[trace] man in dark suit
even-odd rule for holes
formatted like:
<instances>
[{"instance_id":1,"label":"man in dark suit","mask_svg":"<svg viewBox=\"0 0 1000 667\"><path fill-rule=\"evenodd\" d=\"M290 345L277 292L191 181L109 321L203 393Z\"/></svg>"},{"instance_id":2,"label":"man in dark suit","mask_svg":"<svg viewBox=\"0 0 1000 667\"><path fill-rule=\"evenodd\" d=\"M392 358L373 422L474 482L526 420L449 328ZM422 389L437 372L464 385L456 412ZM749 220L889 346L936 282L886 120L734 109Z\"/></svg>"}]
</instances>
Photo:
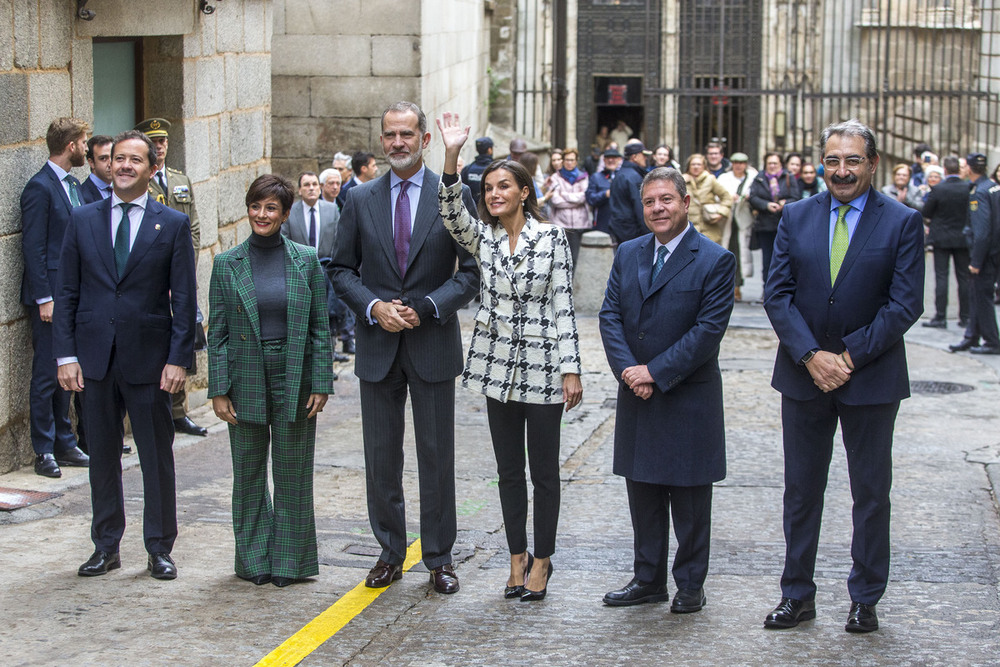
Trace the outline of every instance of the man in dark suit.
<instances>
[{"instance_id":1,"label":"man in dark suit","mask_svg":"<svg viewBox=\"0 0 1000 667\"><path fill-rule=\"evenodd\" d=\"M422 153L431 139L424 113L413 103L399 102L388 107L382 117L381 144L392 170L383 177L350 189L342 214L333 265L334 288L357 315L355 371L360 383L369 518L382 553L366 579L367 587L383 587L400 578L407 547L402 480L405 402L410 391L420 484L420 522L422 557L437 592L452 593L460 588L450 555L457 533L454 476L454 379L463 369L461 334L456 312L478 291L479 278L475 260L454 242L443 226L438 201L439 176L423 166Z\"/></svg>"},{"instance_id":2,"label":"man in dark suit","mask_svg":"<svg viewBox=\"0 0 1000 667\"><path fill-rule=\"evenodd\" d=\"M607 149L603 154L604 162L604 169L600 171L595 171L589 181L585 199L594 211L595 229L603 232L610 233L611 210L610 204L611 188L613 181L622 162L623 156L617 149Z\"/></svg>"},{"instance_id":3,"label":"man in dark suit","mask_svg":"<svg viewBox=\"0 0 1000 667\"><path fill-rule=\"evenodd\" d=\"M54 353L59 364L58 379L64 390L85 391L83 406L91 453L90 478L93 508L92 535L96 551L77 571L82 576L98 576L120 567L119 546L125 526L120 457L123 437L123 418L128 412L142 469L144 495L143 530L150 574L157 579L175 579L177 570L170 553L177 534L172 424L169 394L182 388L193 351L196 289L193 252L188 217L156 202L146 190L157 159L154 145L143 133L133 130L116 136L112 150L114 192L111 198L75 210L63 244L54 322Z\"/></svg>"},{"instance_id":4,"label":"man in dark suit","mask_svg":"<svg viewBox=\"0 0 1000 667\"><path fill-rule=\"evenodd\" d=\"M994 183L986 176L987 158L983 153L972 153L967 156L966 161L972 183L970 195L968 224L965 234L969 249L970 297L970 318L963 338L958 344L948 347L953 352L969 350L973 354L1000 355L1000 341L994 303L994 291L997 269L997 255L1000 251L1000 234L994 230L994 219L1000 212L993 210L991 194Z\"/></svg>"},{"instance_id":5,"label":"man in dark suit","mask_svg":"<svg viewBox=\"0 0 1000 667\"><path fill-rule=\"evenodd\" d=\"M640 194L645 224L653 232L618 246L600 315L600 331L609 363L619 384L615 432L613 472L626 478L634 535L634 577L626 586L603 596L606 605L625 606L666 600L668 534L671 513L678 544L672 571L678 589L671 606L672 613L699 612L706 601L703 585L707 574L710 548L712 484L726 477L722 379L718 361L719 348L734 305L735 256L696 231L687 218L690 199L683 176L673 168L657 168L644 177Z\"/></svg>"},{"instance_id":6,"label":"man in dark suit","mask_svg":"<svg viewBox=\"0 0 1000 667\"><path fill-rule=\"evenodd\" d=\"M626 146L624 150L624 161L610 187L609 201L610 211L609 232L616 241L620 243L642 236L647 233L643 215L643 209L639 193L641 184L647 168L647 156L651 153L645 149L642 143L636 142Z\"/></svg>"},{"instance_id":7,"label":"man in dark suit","mask_svg":"<svg viewBox=\"0 0 1000 667\"><path fill-rule=\"evenodd\" d=\"M46 138L50 158L25 186L20 198L24 270L20 298L31 314L33 354L29 398L29 417L31 442L35 454L34 469L37 475L56 478L61 476L60 466L88 466L88 456L78 448L69 417L70 394L58 387L56 366L52 352L52 320L62 242L69 223L71 210L82 203L79 182L68 171L84 164L88 125L83 121L72 118L58 118L49 125Z\"/></svg>"},{"instance_id":8,"label":"man in dark suit","mask_svg":"<svg viewBox=\"0 0 1000 667\"><path fill-rule=\"evenodd\" d=\"M374 155L364 151L358 151L351 157L351 168L353 175L347 181L342 184L340 192L337 199L342 211L346 200L347 193L354 187L373 180L377 176L378 168Z\"/></svg>"},{"instance_id":9,"label":"man in dark suit","mask_svg":"<svg viewBox=\"0 0 1000 667\"><path fill-rule=\"evenodd\" d=\"M324 267L328 267L334 254L340 212L336 204L328 202L320 197L322 187L316 174L312 172L303 172L298 178L299 194L302 200L293 204L287 220L282 224L281 233L295 242L315 248L319 259ZM342 327L346 306L338 299L330 281L327 271L327 301L332 333L336 335ZM339 362L349 361L347 354L340 354L333 349L333 360Z\"/></svg>"},{"instance_id":10,"label":"man in dark suit","mask_svg":"<svg viewBox=\"0 0 1000 667\"><path fill-rule=\"evenodd\" d=\"M967 327L970 306L969 297L969 251L963 231L967 224L969 213L970 184L958 176L960 165L958 156L946 156L943 161L945 179L930 190L926 197L922 214L930 221L926 243L933 246L935 281L935 317L923 323L923 327L938 328L947 328L946 315L948 300L948 280L949 262L953 260L958 287L959 317L959 327Z\"/></svg>"},{"instance_id":11,"label":"man in dark suit","mask_svg":"<svg viewBox=\"0 0 1000 667\"><path fill-rule=\"evenodd\" d=\"M821 134L821 152L828 191L785 207L777 232L773 261L765 289L765 308L780 342L771 385L781 393L785 482L783 511L786 551L780 604L765 618L765 628L788 628L816 616L814 572L825 491L835 432L839 421L845 446L854 505L853 567L847 581L852 603L845 629L849 632L868 632L879 628L875 607L884 592L888 576L892 436L900 401L910 395L903 335L922 314L924 274L923 235L921 214L870 187L879 159L873 132L856 119L827 127Z\"/></svg>"},{"instance_id":12,"label":"man in dark suit","mask_svg":"<svg viewBox=\"0 0 1000 667\"><path fill-rule=\"evenodd\" d=\"M86 181L80 186L81 198L85 204L93 203L110 197L112 192L111 156L110 155L113 138L106 135L94 135L87 142L86 157L91 173Z\"/></svg>"}]
</instances>

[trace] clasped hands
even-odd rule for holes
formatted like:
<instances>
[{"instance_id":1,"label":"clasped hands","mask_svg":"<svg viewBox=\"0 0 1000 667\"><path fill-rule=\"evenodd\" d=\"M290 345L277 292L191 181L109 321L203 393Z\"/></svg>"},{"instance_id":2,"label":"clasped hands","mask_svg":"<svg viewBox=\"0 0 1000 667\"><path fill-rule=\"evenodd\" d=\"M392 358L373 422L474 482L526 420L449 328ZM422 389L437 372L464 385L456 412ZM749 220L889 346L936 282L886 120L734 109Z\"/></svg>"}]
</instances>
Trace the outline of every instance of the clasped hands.
<instances>
[{"instance_id":1,"label":"clasped hands","mask_svg":"<svg viewBox=\"0 0 1000 667\"><path fill-rule=\"evenodd\" d=\"M378 301L372 306L371 312L372 316L383 329L389 332L398 332L404 329L412 329L420 325L420 317L412 307L404 305L400 299L394 299L390 302Z\"/></svg>"},{"instance_id":2,"label":"clasped hands","mask_svg":"<svg viewBox=\"0 0 1000 667\"><path fill-rule=\"evenodd\" d=\"M819 350L805 365L813 379L815 385L825 393L832 391L842 386L850 379L853 365L850 358L850 353L846 350L840 355L827 351Z\"/></svg>"},{"instance_id":3,"label":"clasped hands","mask_svg":"<svg viewBox=\"0 0 1000 667\"><path fill-rule=\"evenodd\" d=\"M632 389L635 395L643 400L647 400L652 396L654 387L654 381L646 365L637 365L626 368L622 373L621 380Z\"/></svg>"}]
</instances>

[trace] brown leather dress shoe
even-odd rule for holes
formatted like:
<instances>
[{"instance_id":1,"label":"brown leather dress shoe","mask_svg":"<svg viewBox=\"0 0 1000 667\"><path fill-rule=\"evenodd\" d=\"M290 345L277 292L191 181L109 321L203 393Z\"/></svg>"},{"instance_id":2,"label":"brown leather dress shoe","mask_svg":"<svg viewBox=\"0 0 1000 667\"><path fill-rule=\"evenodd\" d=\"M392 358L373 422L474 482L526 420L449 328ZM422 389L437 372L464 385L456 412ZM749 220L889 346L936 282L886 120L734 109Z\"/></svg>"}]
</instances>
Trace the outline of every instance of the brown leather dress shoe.
<instances>
[{"instance_id":1,"label":"brown leather dress shoe","mask_svg":"<svg viewBox=\"0 0 1000 667\"><path fill-rule=\"evenodd\" d=\"M437 592L444 594L451 594L456 592L460 589L458 578L453 568L452 564L446 564L432 570L430 574L430 580Z\"/></svg>"},{"instance_id":2,"label":"brown leather dress shoe","mask_svg":"<svg viewBox=\"0 0 1000 667\"><path fill-rule=\"evenodd\" d=\"M383 588L389 586L391 582L402 578L402 565L392 565L380 559L370 571L365 581L366 587L373 588Z\"/></svg>"}]
</instances>

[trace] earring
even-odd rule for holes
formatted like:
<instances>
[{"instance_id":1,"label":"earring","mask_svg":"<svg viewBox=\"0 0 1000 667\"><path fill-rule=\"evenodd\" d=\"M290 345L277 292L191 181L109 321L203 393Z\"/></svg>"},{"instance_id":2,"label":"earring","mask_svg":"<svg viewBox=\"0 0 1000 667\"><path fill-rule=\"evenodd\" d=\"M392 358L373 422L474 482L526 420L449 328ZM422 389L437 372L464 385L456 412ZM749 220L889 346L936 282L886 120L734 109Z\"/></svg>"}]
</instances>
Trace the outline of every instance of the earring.
<instances>
[{"instance_id":1,"label":"earring","mask_svg":"<svg viewBox=\"0 0 1000 667\"><path fill-rule=\"evenodd\" d=\"M524 199L521 200L522 208L526 205L525 204L526 200Z\"/></svg>"}]
</instances>

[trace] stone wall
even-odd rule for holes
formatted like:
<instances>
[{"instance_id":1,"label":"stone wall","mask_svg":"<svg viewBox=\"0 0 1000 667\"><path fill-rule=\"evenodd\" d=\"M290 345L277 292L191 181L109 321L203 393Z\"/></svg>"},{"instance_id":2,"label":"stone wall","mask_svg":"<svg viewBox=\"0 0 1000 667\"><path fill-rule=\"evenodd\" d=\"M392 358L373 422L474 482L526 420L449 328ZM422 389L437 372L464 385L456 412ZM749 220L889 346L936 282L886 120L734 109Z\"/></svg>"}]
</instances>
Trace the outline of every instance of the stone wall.
<instances>
[{"instance_id":1,"label":"stone wall","mask_svg":"<svg viewBox=\"0 0 1000 667\"><path fill-rule=\"evenodd\" d=\"M487 72L489 41L483 0L276 0L274 4L274 27L272 80L275 171L294 178L302 170L320 170L329 166L335 152L371 151L381 158L379 145L380 117L385 106L400 99L416 102L425 110L433 134L434 115L447 108L457 112L475 128L485 128L488 90ZM433 144L429 165L439 169L440 158Z\"/></svg>"},{"instance_id":2,"label":"stone wall","mask_svg":"<svg viewBox=\"0 0 1000 667\"><path fill-rule=\"evenodd\" d=\"M19 198L24 185L48 158L43 135L52 119L69 114L92 122L94 97L91 38L97 36L143 37L145 114L162 115L174 122L168 164L187 172L193 181L202 232L202 248L198 260L200 304L207 314L207 290L213 254L248 234L243 196L252 179L270 168L270 49L272 18L270 0L215 3L216 13L209 16L196 12L193 0L160 0L156 9L176 17L170 22L150 22L141 5L129 0L94 0L87 5L98 15L88 22L75 18L76 3L68 0L0 0L0 95L5 111L0 127L0 473L30 462L32 454L28 429L28 392L32 352L28 312L19 302L22 264ZM199 375L189 383L189 406L205 402L205 363L202 355ZM164 35L163 30L180 30L193 26L187 34ZM88 176L87 168L74 170L81 180Z\"/></svg>"}]
</instances>

